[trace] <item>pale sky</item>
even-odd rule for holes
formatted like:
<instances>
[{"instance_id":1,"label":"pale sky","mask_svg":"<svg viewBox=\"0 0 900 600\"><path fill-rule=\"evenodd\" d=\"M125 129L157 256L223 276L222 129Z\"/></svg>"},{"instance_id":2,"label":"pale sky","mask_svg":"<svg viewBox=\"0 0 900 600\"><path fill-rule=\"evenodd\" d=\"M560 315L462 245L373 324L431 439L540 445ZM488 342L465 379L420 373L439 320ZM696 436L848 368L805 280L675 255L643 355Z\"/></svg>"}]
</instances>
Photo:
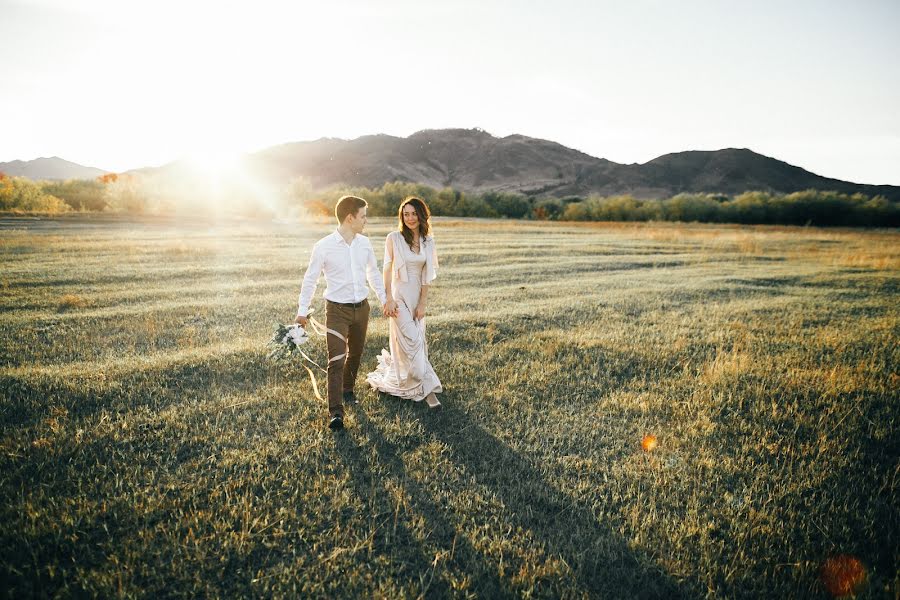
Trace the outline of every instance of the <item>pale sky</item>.
<instances>
[{"instance_id":1,"label":"pale sky","mask_svg":"<svg viewBox=\"0 0 900 600\"><path fill-rule=\"evenodd\" d=\"M479 127L498 137L516 133L546 139L619 163L645 162L669 152L745 147L826 176L862 183L900 184L900 0L692 0L419 1L132 0L0 0L0 162L56 155L81 164L114 171L159 165L192 153L219 156L323 137L353 138L378 132L403 137L423 129Z\"/></svg>"}]
</instances>

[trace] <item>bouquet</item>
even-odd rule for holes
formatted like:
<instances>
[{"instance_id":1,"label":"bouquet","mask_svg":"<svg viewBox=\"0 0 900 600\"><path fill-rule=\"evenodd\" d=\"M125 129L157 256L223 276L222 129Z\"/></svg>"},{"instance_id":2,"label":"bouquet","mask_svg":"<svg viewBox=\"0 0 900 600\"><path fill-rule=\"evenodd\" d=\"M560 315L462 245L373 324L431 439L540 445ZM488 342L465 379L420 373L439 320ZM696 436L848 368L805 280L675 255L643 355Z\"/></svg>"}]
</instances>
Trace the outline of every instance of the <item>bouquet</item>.
<instances>
[{"instance_id":1,"label":"bouquet","mask_svg":"<svg viewBox=\"0 0 900 600\"><path fill-rule=\"evenodd\" d=\"M303 327L295 323L288 325L275 324L275 330L269 343L269 358L276 360L291 358L297 353L307 362L323 373L328 373L321 365L312 359L300 347L309 342L309 336ZM347 343L347 338L336 331L326 327L311 317L308 322L315 334L320 336L333 335ZM323 402L325 401L319 391L319 385L316 381L316 375L305 362L300 363L309 375L309 379L317 398ZM328 363L343 358L347 354L342 354L328 359Z\"/></svg>"},{"instance_id":2,"label":"bouquet","mask_svg":"<svg viewBox=\"0 0 900 600\"><path fill-rule=\"evenodd\" d=\"M276 324L272 337L268 344L271 349L268 355L270 359L277 360L291 359L297 354L304 360L300 363L308 372L313 390L317 399L324 402L323 398L318 389L318 385L315 374L309 365L313 366L323 373L328 372L314 361L301 347L310 341L310 337L303 326L293 323L289 325ZM344 339L346 339L338 333L326 328L313 319L309 319L309 323L315 333L324 337L327 332Z\"/></svg>"},{"instance_id":3,"label":"bouquet","mask_svg":"<svg viewBox=\"0 0 900 600\"><path fill-rule=\"evenodd\" d=\"M289 359L296 354L304 354L300 349L301 346L307 343L310 339L305 329L300 324L292 324L288 325L276 324L273 335L268 345L271 349L268 356L270 359L279 360Z\"/></svg>"}]
</instances>

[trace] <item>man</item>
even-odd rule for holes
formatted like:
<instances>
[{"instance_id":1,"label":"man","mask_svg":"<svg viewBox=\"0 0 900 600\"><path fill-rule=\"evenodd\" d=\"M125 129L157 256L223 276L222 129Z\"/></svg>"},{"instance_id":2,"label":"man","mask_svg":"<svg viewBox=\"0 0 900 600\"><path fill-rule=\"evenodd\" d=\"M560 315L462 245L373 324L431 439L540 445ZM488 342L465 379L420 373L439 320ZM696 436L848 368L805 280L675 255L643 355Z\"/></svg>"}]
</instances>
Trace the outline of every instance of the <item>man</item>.
<instances>
[{"instance_id":1,"label":"man","mask_svg":"<svg viewBox=\"0 0 900 600\"><path fill-rule=\"evenodd\" d=\"M395 316L397 308L396 303L386 297L382 275L378 268L374 251L369 239L361 234L367 223L367 201L354 196L344 196L336 203L335 212L339 225L335 232L319 240L314 246L301 288L298 311L295 321L305 328L308 322L310 304L315 293L319 276L324 269L326 284L326 327L329 331L326 336L328 356L327 375L328 427L334 430L343 429L344 403L357 403L354 388L366 336L369 314L367 282L377 294L385 316Z\"/></svg>"}]
</instances>

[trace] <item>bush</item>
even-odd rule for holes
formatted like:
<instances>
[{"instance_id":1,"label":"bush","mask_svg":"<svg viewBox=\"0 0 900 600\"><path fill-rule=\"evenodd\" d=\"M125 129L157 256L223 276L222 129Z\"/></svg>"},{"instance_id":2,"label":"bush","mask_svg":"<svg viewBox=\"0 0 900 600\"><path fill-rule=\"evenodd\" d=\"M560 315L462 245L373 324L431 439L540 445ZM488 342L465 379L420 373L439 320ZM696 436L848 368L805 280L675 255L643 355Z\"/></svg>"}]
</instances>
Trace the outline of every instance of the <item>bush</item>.
<instances>
[{"instance_id":1,"label":"bush","mask_svg":"<svg viewBox=\"0 0 900 600\"><path fill-rule=\"evenodd\" d=\"M62 200L45 192L41 184L19 177L10 177L0 174L0 210L20 212L62 213L70 211L71 207Z\"/></svg>"},{"instance_id":2,"label":"bush","mask_svg":"<svg viewBox=\"0 0 900 600\"><path fill-rule=\"evenodd\" d=\"M101 180L70 180L63 182L44 183L44 191L61 199L73 209L79 211L101 211L107 208L104 184Z\"/></svg>"},{"instance_id":3,"label":"bush","mask_svg":"<svg viewBox=\"0 0 900 600\"><path fill-rule=\"evenodd\" d=\"M667 200L639 200L627 195L607 197L592 196L585 200L566 205L559 219L575 221L646 221L651 220L742 223L751 224L777 224L831 226L865 226L900 227L900 203L892 202L881 196L870 198L862 194L849 195L831 191L808 190L781 196L770 192L749 191L730 199L721 195L681 194ZM541 213L540 218L553 218L548 214Z\"/></svg>"},{"instance_id":4,"label":"bush","mask_svg":"<svg viewBox=\"0 0 900 600\"><path fill-rule=\"evenodd\" d=\"M771 223L772 216L768 208L772 201L773 195L767 192L762 192L754 191L741 194L725 204L723 208L727 216L728 222L745 223L755 223L759 224L766 223Z\"/></svg>"},{"instance_id":5,"label":"bush","mask_svg":"<svg viewBox=\"0 0 900 600\"><path fill-rule=\"evenodd\" d=\"M562 201L556 198L543 198L535 202L532 212L533 218L540 220L558 220L564 213L565 208ZM571 203L570 206L576 203Z\"/></svg>"},{"instance_id":6,"label":"bush","mask_svg":"<svg viewBox=\"0 0 900 600\"><path fill-rule=\"evenodd\" d=\"M748 191L731 198L714 194L680 194L668 199L637 199L630 195L535 199L518 193L490 192L470 194L448 187L437 190L426 185L399 181L386 183L378 188L340 186L317 192L308 178L298 177L280 189L269 189L262 185L248 187L238 179L229 180L218 189L205 191L203 180L186 178L179 180L109 174L96 181L75 180L58 183L32 182L23 178L10 178L0 174L0 210L51 212L106 210L137 213L210 212L223 211L251 216L266 216L283 212L331 216L339 197L350 194L365 198L369 202L369 216L395 217L402 200L412 195L424 198L434 216L448 216L583 221L670 221L833 226L900 227L900 203L891 201L882 196L850 195L833 191L806 190L785 195L764 191Z\"/></svg>"},{"instance_id":7,"label":"bush","mask_svg":"<svg viewBox=\"0 0 900 600\"><path fill-rule=\"evenodd\" d=\"M106 210L114 212L140 213L153 212L149 210L150 204L148 190L143 181L133 177L126 177L105 185L104 192L104 198L106 202ZM163 212L167 205L163 203Z\"/></svg>"},{"instance_id":8,"label":"bush","mask_svg":"<svg viewBox=\"0 0 900 600\"><path fill-rule=\"evenodd\" d=\"M489 192L482 195L481 197L499 216L518 219L527 217L531 213L532 207L531 200L526 196L518 194L495 192Z\"/></svg>"},{"instance_id":9,"label":"bush","mask_svg":"<svg viewBox=\"0 0 900 600\"><path fill-rule=\"evenodd\" d=\"M566 221L587 221L591 220L587 206L587 202L574 202L567 205L564 209L560 219Z\"/></svg>"},{"instance_id":10,"label":"bush","mask_svg":"<svg viewBox=\"0 0 900 600\"><path fill-rule=\"evenodd\" d=\"M706 195L694 194L680 194L663 202L663 214L666 220L671 221L694 222L719 222L722 214L720 202Z\"/></svg>"}]
</instances>

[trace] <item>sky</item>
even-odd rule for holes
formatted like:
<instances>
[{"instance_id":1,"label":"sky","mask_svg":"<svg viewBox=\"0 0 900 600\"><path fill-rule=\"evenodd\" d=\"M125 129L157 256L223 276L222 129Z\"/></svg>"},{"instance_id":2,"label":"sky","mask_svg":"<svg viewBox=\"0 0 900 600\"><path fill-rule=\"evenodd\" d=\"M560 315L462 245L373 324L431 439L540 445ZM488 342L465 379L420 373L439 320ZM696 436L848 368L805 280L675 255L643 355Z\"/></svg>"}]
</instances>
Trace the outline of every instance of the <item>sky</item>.
<instances>
[{"instance_id":1,"label":"sky","mask_svg":"<svg viewBox=\"0 0 900 600\"><path fill-rule=\"evenodd\" d=\"M479 127L498 137L517 134L546 139L619 163L643 163L670 152L746 147L822 175L859 183L900 185L900 9L898 0L649 0L611 1L387 0L253 1L205 0L0 0L0 162L53 156L112 171L159 165L187 156L214 162L282 143L332 137L348 139L380 133L403 137L424 129Z\"/></svg>"}]
</instances>

